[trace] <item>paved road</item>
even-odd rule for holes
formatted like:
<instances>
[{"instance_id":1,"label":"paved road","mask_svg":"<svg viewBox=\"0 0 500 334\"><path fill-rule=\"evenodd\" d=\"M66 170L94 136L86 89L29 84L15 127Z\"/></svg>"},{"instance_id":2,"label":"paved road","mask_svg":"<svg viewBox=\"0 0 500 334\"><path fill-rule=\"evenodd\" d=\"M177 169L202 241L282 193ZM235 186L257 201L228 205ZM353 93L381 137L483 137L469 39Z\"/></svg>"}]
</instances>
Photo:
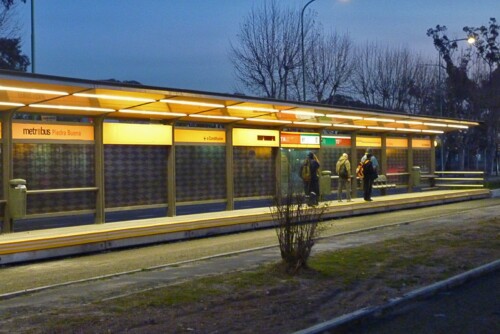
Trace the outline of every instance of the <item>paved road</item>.
<instances>
[{"instance_id":1,"label":"paved road","mask_svg":"<svg viewBox=\"0 0 500 334\"><path fill-rule=\"evenodd\" d=\"M398 334L402 333L421 334L453 333L458 334L495 334L500 333L500 272L497 272L481 277L466 284L445 292L438 294L427 300L413 303L402 309L374 323L367 324L360 328L350 328L350 332L362 334Z\"/></svg>"}]
</instances>

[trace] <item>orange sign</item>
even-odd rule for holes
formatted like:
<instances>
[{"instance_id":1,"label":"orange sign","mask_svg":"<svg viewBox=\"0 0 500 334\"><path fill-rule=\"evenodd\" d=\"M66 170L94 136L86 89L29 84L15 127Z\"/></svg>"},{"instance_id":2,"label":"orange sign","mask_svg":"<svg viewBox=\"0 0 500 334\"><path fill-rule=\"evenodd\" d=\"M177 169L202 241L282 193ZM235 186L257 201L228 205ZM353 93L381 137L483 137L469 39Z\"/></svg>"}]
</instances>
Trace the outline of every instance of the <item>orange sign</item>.
<instances>
[{"instance_id":1,"label":"orange sign","mask_svg":"<svg viewBox=\"0 0 500 334\"><path fill-rule=\"evenodd\" d=\"M288 147L311 148L320 148L320 135L316 133L305 133L285 132L281 132L281 147Z\"/></svg>"},{"instance_id":2,"label":"orange sign","mask_svg":"<svg viewBox=\"0 0 500 334\"><path fill-rule=\"evenodd\" d=\"M13 123L12 125L13 139L25 139L48 140L65 140L88 141L94 141L94 129L92 125L64 125L56 124L34 123Z\"/></svg>"},{"instance_id":3,"label":"orange sign","mask_svg":"<svg viewBox=\"0 0 500 334\"><path fill-rule=\"evenodd\" d=\"M387 138L386 145L391 148L407 148L408 146L408 140L405 138Z\"/></svg>"},{"instance_id":4,"label":"orange sign","mask_svg":"<svg viewBox=\"0 0 500 334\"><path fill-rule=\"evenodd\" d=\"M356 146L359 147L381 147L381 138L379 137L364 137L358 136L356 139Z\"/></svg>"},{"instance_id":5,"label":"orange sign","mask_svg":"<svg viewBox=\"0 0 500 334\"><path fill-rule=\"evenodd\" d=\"M431 147L431 143L430 139L414 139L416 138L412 139L412 147L415 148L421 148L430 149Z\"/></svg>"}]
</instances>

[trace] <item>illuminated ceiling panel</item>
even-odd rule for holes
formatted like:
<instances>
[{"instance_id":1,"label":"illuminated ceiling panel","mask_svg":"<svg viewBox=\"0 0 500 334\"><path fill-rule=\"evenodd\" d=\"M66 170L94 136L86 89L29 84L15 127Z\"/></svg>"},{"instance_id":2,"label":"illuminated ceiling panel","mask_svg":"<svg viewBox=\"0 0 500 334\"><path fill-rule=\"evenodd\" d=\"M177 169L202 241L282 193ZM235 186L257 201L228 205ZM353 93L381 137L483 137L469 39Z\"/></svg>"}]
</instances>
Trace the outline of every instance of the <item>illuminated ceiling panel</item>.
<instances>
[{"instance_id":1,"label":"illuminated ceiling panel","mask_svg":"<svg viewBox=\"0 0 500 334\"><path fill-rule=\"evenodd\" d=\"M251 97L215 94L211 93L150 88L143 86L132 86L103 82L61 78L38 75L0 71L0 111L11 110L25 112L73 115L93 115L107 113L106 117L163 119L167 120L178 119L184 121L248 124L261 127L289 126L295 128L315 128L328 127L350 131L372 132L423 133L437 134L453 131L463 131L472 126L477 126L478 122L450 119L441 119L428 116L414 116L405 114L387 113L378 111L332 107L306 103L268 100ZM29 106L34 104L55 106L51 109Z\"/></svg>"}]
</instances>

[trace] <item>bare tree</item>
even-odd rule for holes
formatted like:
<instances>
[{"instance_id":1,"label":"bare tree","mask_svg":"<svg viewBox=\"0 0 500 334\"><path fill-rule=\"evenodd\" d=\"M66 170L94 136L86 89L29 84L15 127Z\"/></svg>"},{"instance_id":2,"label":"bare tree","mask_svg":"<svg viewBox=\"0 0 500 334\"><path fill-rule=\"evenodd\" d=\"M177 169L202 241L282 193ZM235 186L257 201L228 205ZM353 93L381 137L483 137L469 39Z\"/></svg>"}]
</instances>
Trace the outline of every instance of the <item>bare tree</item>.
<instances>
[{"instance_id":1,"label":"bare tree","mask_svg":"<svg viewBox=\"0 0 500 334\"><path fill-rule=\"evenodd\" d=\"M241 26L238 36L238 44L231 43L231 51L230 58L233 64L237 78L245 87L258 95L274 98L284 98L287 92L287 85L290 72L297 66L298 42L297 34L293 35L293 29L297 26L292 22L298 22L297 18L290 10L282 10L275 1L264 3L262 8L252 10Z\"/></svg>"},{"instance_id":2,"label":"bare tree","mask_svg":"<svg viewBox=\"0 0 500 334\"><path fill-rule=\"evenodd\" d=\"M341 35L335 32L324 38L321 31L315 30L310 40L310 45L307 50L307 64L306 79L310 90L313 94L317 102L322 102L326 100L331 100L340 90L344 89L348 86L353 67L352 41L347 34Z\"/></svg>"}]
</instances>

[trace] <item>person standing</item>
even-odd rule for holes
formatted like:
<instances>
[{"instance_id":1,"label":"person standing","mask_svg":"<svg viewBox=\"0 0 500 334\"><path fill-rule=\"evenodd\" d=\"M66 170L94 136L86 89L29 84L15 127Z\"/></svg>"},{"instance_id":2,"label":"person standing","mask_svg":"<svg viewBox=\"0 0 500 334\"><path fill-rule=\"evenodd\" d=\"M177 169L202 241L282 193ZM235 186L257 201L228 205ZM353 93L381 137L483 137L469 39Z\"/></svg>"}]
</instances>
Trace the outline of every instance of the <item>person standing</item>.
<instances>
[{"instance_id":1,"label":"person standing","mask_svg":"<svg viewBox=\"0 0 500 334\"><path fill-rule=\"evenodd\" d=\"M304 183L304 191L305 195L311 197L311 202L317 205L319 194L319 178L318 173L320 166L319 160L315 154L311 152L309 152L301 168L301 177Z\"/></svg>"},{"instance_id":2,"label":"person standing","mask_svg":"<svg viewBox=\"0 0 500 334\"><path fill-rule=\"evenodd\" d=\"M338 197L338 201L342 203L342 193L343 189L346 189L346 198L348 202L351 202L351 165L348 159L348 155L344 152L339 159L336 164L336 172L339 177L338 192L337 191Z\"/></svg>"},{"instance_id":3,"label":"person standing","mask_svg":"<svg viewBox=\"0 0 500 334\"><path fill-rule=\"evenodd\" d=\"M367 149L366 153L361 160L363 171L363 181L364 201L372 201L371 195L372 193L373 182L377 177L377 171L378 163L376 159L372 154L371 149Z\"/></svg>"}]
</instances>

